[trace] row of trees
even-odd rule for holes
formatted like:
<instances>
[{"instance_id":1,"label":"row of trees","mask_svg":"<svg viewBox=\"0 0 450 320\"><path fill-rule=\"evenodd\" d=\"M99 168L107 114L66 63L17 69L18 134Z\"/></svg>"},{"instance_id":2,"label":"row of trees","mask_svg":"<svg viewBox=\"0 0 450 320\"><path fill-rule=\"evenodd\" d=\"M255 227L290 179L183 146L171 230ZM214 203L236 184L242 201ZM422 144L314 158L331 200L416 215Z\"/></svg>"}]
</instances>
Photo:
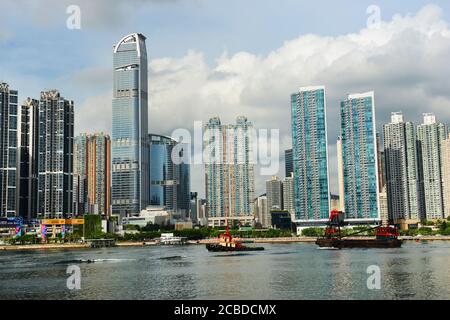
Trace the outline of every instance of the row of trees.
<instances>
[{"instance_id":1,"label":"row of trees","mask_svg":"<svg viewBox=\"0 0 450 320\"><path fill-rule=\"evenodd\" d=\"M161 228L158 226L149 224L145 227L140 228L137 226L127 227L128 230L132 230L139 231L136 233L125 233L124 237L115 236L117 240L132 241L144 241L161 237L161 233L168 232L174 233L175 236L184 237L190 240L199 240L209 238L215 238L225 231L224 230L202 227L195 229L174 230L173 228L165 226ZM239 231L239 229L231 229L230 232L234 237L247 238L264 238L287 237L291 237L292 235L290 231L277 230L273 229L265 230L261 230Z\"/></svg>"}]
</instances>

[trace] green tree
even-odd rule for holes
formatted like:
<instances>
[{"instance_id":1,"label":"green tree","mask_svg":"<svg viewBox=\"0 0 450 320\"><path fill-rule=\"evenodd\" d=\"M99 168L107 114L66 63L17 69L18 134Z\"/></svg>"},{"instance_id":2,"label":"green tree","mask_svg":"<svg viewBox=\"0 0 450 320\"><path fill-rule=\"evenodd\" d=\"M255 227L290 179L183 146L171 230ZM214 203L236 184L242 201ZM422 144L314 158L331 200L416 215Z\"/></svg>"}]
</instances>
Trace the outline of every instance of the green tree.
<instances>
[{"instance_id":1,"label":"green tree","mask_svg":"<svg viewBox=\"0 0 450 320\"><path fill-rule=\"evenodd\" d=\"M88 239L92 239L101 238L102 233L101 216L99 215L85 215L84 218L85 222L84 229L85 238Z\"/></svg>"}]
</instances>

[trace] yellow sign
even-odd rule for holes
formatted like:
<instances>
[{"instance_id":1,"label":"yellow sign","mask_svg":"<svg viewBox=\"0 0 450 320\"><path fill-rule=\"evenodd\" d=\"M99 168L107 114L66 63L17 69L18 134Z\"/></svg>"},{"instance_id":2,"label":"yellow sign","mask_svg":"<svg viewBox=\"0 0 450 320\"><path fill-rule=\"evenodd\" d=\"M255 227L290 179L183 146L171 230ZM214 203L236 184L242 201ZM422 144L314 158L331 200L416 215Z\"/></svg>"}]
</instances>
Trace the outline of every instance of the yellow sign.
<instances>
[{"instance_id":1,"label":"yellow sign","mask_svg":"<svg viewBox=\"0 0 450 320\"><path fill-rule=\"evenodd\" d=\"M67 219L66 221L66 225L83 225L84 223L84 219Z\"/></svg>"},{"instance_id":2,"label":"yellow sign","mask_svg":"<svg viewBox=\"0 0 450 320\"><path fill-rule=\"evenodd\" d=\"M45 219L41 221L43 225L83 225L84 223L84 219Z\"/></svg>"},{"instance_id":3,"label":"yellow sign","mask_svg":"<svg viewBox=\"0 0 450 320\"><path fill-rule=\"evenodd\" d=\"M44 219L42 222L43 225L64 225L66 221L65 219Z\"/></svg>"}]
</instances>

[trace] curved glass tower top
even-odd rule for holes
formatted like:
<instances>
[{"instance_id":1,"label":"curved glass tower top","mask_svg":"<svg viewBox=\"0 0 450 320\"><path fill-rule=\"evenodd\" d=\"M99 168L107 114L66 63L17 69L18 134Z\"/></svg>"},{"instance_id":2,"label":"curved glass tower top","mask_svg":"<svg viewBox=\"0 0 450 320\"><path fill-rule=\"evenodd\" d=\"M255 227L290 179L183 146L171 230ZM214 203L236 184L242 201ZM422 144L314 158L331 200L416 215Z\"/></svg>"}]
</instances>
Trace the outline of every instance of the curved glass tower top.
<instances>
[{"instance_id":1,"label":"curved glass tower top","mask_svg":"<svg viewBox=\"0 0 450 320\"><path fill-rule=\"evenodd\" d=\"M137 214L148 205L148 140L148 77L147 66L146 37L141 34L136 33L123 37L114 48L113 58L114 64L114 75L112 113L112 205L114 214L130 215Z\"/></svg>"}]
</instances>

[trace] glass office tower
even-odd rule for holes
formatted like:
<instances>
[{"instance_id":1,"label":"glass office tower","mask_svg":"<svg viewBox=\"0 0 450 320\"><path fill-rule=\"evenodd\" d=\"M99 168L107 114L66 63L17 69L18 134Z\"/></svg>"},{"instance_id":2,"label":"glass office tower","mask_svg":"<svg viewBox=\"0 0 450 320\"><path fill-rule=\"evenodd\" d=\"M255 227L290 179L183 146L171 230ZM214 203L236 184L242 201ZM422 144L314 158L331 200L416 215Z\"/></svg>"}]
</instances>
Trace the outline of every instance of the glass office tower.
<instances>
[{"instance_id":1,"label":"glass office tower","mask_svg":"<svg viewBox=\"0 0 450 320\"><path fill-rule=\"evenodd\" d=\"M367 93L349 95L347 99L341 103L341 137L344 178L345 208L346 218L354 222L369 223L379 223L378 200L378 170L375 117L375 107L374 92Z\"/></svg>"},{"instance_id":2,"label":"glass office tower","mask_svg":"<svg viewBox=\"0 0 450 320\"><path fill-rule=\"evenodd\" d=\"M185 217L188 215L190 206L190 177L189 164L181 163L184 155L183 154L189 146L185 144L179 144L172 138L160 135L149 134L150 152L150 205L153 206L163 207L167 210L179 213Z\"/></svg>"},{"instance_id":3,"label":"glass office tower","mask_svg":"<svg viewBox=\"0 0 450 320\"><path fill-rule=\"evenodd\" d=\"M112 202L113 214L128 215L136 215L148 205L149 192L148 187L149 171L148 132L148 81L146 43L144 35L135 33L122 38L114 48L114 81L112 109Z\"/></svg>"},{"instance_id":4,"label":"glass office tower","mask_svg":"<svg viewBox=\"0 0 450 320\"><path fill-rule=\"evenodd\" d=\"M299 92L291 95L292 117L293 165L294 169L295 203L296 219L299 223L327 221L329 214L329 185L326 116L326 106L325 89L322 85L317 87L306 87L300 88Z\"/></svg>"},{"instance_id":5,"label":"glass office tower","mask_svg":"<svg viewBox=\"0 0 450 320\"><path fill-rule=\"evenodd\" d=\"M0 82L0 217L13 217L17 216L18 188L17 178L18 154L18 92L10 89L9 84Z\"/></svg>"}]
</instances>

